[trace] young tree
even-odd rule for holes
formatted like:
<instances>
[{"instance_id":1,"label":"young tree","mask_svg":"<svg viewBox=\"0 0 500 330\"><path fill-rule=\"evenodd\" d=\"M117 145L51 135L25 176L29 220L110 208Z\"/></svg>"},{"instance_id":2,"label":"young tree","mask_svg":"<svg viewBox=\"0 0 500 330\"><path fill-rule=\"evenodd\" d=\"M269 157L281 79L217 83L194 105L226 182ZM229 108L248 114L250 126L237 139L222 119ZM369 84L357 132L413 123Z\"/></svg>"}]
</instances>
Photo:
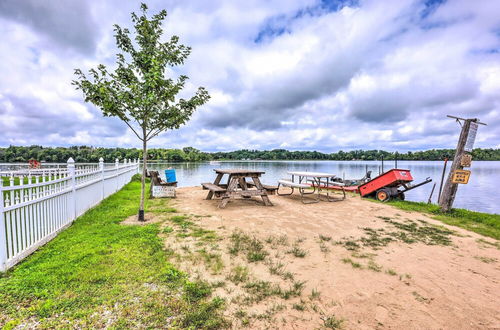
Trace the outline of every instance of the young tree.
<instances>
[{"instance_id":1,"label":"young tree","mask_svg":"<svg viewBox=\"0 0 500 330\"><path fill-rule=\"evenodd\" d=\"M194 96L187 100L182 98L177 99L176 95L182 90L188 77L184 75L179 76L176 80L166 77L166 68L183 64L190 53L191 48L178 43L179 38L173 35L169 41L162 42L161 37L163 33L162 24L167 15L164 9L150 19L147 16L147 8L146 4L141 4L142 15L131 13L131 18L134 25L134 42L132 41L130 31L115 24L114 27L116 44L120 51L116 56L117 67L112 73L102 64L98 65L96 69L89 69L90 80L80 69L75 69L75 74L78 78L72 84L82 91L86 102L91 102L102 110L104 116L116 116L126 123L129 127L142 142L143 162L143 169L139 215L139 220L144 221L145 178L147 171L147 142L165 130L177 129L188 121L195 109L208 101L209 97L208 92L200 86Z\"/></svg>"}]
</instances>

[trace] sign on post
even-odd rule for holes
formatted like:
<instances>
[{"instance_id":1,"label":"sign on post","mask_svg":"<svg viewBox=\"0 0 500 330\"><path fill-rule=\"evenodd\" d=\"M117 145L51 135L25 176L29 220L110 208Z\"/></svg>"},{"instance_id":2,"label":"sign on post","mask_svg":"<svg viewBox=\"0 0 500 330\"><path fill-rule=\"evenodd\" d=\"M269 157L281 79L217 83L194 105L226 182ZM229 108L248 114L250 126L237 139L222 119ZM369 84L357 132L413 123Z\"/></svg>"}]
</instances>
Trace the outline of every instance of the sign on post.
<instances>
[{"instance_id":1,"label":"sign on post","mask_svg":"<svg viewBox=\"0 0 500 330\"><path fill-rule=\"evenodd\" d=\"M157 198L168 197L174 198L175 196L175 187L173 186L152 186L152 193L153 197Z\"/></svg>"},{"instance_id":2,"label":"sign on post","mask_svg":"<svg viewBox=\"0 0 500 330\"><path fill-rule=\"evenodd\" d=\"M468 183L471 172L472 171L466 170L457 170L453 171L452 179L452 183L462 184L466 184Z\"/></svg>"},{"instance_id":3,"label":"sign on post","mask_svg":"<svg viewBox=\"0 0 500 330\"><path fill-rule=\"evenodd\" d=\"M470 126L469 131L465 145L464 150L464 151L468 152L472 152L477 132L478 127L478 123L474 122L470 122Z\"/></svg>"},{"instance_id":4,"label":"sign on post","mask_svg":"<svg viewBox=\"0 0 500 330\"><path fill-rule=\"evenodd\" d=\"M469 154L463 154L460 161L460 165L463 167L470 167L471 165L472 160L472 156Z\"/></svg>"}]
</instances>

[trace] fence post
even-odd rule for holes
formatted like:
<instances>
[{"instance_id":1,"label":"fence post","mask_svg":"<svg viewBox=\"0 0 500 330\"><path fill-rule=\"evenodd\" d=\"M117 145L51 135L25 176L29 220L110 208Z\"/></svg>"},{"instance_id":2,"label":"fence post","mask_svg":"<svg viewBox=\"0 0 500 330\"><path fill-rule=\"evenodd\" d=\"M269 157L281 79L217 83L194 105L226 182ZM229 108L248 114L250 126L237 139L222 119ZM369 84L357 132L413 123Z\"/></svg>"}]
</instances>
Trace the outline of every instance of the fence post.
<instances>
[{"instance_id":1,"label":"fence post","mask_svg":"<svg viewBox=\"0 0 500 330\"><path fill-rule=\"evenodd\" d=\"M120 190L126 183L126 177L128 170L129 162L128 164L128 159L124 159L124 168L125 172L123 174L122 181L121 179Z\"/></svg>"},{"instance_id":2,"label":"fence post","mask_svg":"<svg viewBox=\"0 0 500 330\"><path fill-rule=\"evenodd\" d=\"M67 166L68 174L71 178L71 185L72 191L69 205L70 209L71 222L72 220L73 222L76 218L76 180L75 165L75 161L70 157L67 162Z\"/></svg>"},{"instance_id":3,"label":"fence post","mask_svg":"<svg viewBox=\"0 0 500 330\"><path fill-rule=\"evenodd\" d=\"M115 160L115 191L118 191L119 183L119 175L118 177L119 169L119 160L117 157Z\"/></svg>"},{"instance_id":4,"label":"fence post","mask_svg":"<svg viewBox=\"0 0 500 330\"><path fill-rule=\"evenodd\" d=\"M105 187L104 178L104 159L101 157L99 160L99 167L101 174L101 202L104 198L104 191Z\"/></svg>"},{"instance_id":5,"label":"fence post","mask_svg":"<svg viewBox=\"0 0 500 330\"><path fill-rule=\"evenodd\" d=\"M137 167L137 174L140 174L140 162L139 158L136 159Z\"/></svg>"},{"instance_id":6,"label":"fence post","mask_svg":"<svg viewBox=\"0 0 500 330\"><path fill-rule=\"evenodd\" d=\"M6 229L5 219L4 214L4 206L3 187L3 183L1 177L0 178L0 272L2 272L6 271L7 255Z\"/></svg>"}]
</instances>

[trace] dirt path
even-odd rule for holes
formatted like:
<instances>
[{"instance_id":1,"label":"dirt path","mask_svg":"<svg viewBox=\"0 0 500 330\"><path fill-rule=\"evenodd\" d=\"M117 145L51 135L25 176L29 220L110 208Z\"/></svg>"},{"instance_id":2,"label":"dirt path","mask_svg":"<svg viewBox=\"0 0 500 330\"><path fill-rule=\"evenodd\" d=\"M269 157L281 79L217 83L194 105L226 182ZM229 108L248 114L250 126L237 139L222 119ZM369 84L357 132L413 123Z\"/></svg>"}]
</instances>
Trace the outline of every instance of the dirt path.
<instances>
[{"instance_id":1,"label":"dirt path","mask_svg":"<svg viewBox=\"0 0 500 330\"><path fill-rule=\"evenodd\" d=\"M206 192L198 188L179 188L177 198L170 203L203 234L172 235L165 235L166 246L173 251L182 267L198 278L213 283L217 294L228 300L228 315L233 321L233 327L296 329L335 328L339 326L350 329L500 329L500 253L498 242L455 227L447 226L419 213L402 211L387 205L370 202L351 196L342 202L303 205L297 196L287 197L271 196L274 207L265 207L256 199L230 202L226 209L217 209L217 201L204 200ZM214 230L218 239L206 239L201 244L199 238L209 237L207 230ZM175 227L182 223L169 224Z\"/></svg>"}]
</instances>

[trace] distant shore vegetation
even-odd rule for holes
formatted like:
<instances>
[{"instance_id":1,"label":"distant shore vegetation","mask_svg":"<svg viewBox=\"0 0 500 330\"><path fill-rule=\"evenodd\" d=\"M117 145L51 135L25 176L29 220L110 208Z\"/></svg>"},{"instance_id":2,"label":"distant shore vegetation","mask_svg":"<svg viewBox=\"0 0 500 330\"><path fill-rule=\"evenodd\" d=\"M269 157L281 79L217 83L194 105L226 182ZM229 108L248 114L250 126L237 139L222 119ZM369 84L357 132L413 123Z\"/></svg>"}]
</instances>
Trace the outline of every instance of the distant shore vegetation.
<instances>
[{"instance_id":1,"label":"distant shore vegetation","mask_svg":"<svg viewBox=\"0 0 500 330\"><path fill-rule=\"evenodd\" d=\"M326 153L315 151L290 151L283 149L266 150L262 151L245 149L227 152L204 152L192 147L187 147L180 149L174 149L156 148L148 150L149 161L198 162L216 160L382 160L392 160L396 158L400 160L442 160L446 157L453 159L454 149L435 149L423 151L410 151L403 153L378 150L364 150L342 151L331 153ZM32 159L48 162L65 162L71 157L77 162L97 162L101 157L107 162L113 162L117 159L133 159L142 158L142 153L140 149L132 148L108 148L85 146L59 147L34 146L11 146L4 148L0 148L0 163L24 163ZM472 151L473 160L479 160L500 161L500 149L485 149L477 148Z\"/></svg>"}]
</instances>

